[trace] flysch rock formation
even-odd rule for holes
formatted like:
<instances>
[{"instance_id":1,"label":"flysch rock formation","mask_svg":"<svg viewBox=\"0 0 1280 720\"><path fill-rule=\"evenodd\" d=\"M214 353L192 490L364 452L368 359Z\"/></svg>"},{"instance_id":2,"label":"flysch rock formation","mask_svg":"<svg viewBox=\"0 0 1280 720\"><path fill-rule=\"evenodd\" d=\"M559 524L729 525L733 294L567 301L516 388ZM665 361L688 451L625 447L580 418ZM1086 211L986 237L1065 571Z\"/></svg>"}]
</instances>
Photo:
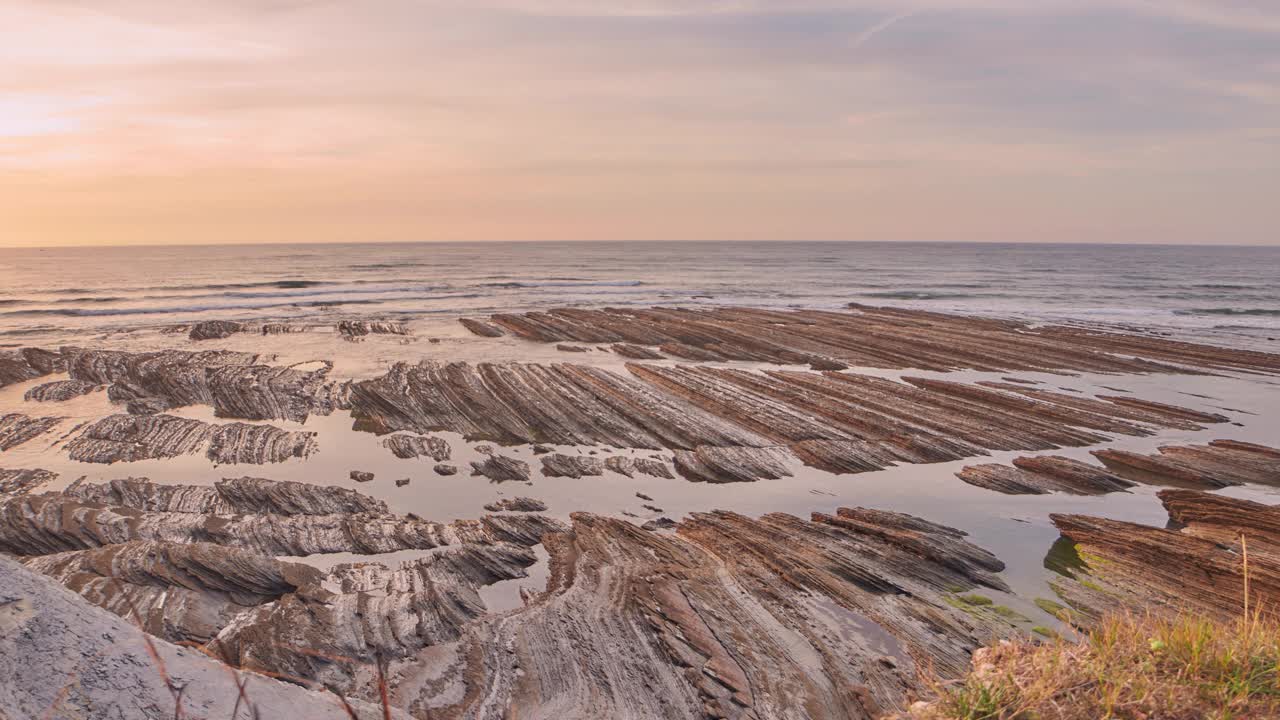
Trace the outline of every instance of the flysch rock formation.
<instances>
[{"instance_id":1,"label":"flysch rock formation","mask_svg":"<svg viewBox=\"0 0 1280 720\"><path fill-rule=\"evenodd\" d=\"M519 459L497 454L490 454L482 461L471 461L472 475L488 477L494 483L513 482L522 482L530 480L530 469L529 464Z\"/></svg>"},{"instance_id":2,"label":"flysch rock formation","mask_svg":"<svg viewBox=\"0 0 1280 720\"><path fill-rule=\"evenodd\" d=\"M491 512L545 512L548 508L547 504L534 498L522 497L504 498L485 505L484 510Z\"/></svg>"},{"instance_id":3,"label":"flysch rock formation","mask_svg":"<svg viewBox=\"0 0 1280 720\"><path fill-rule=\"evenodd\" d=\"M237 665L353 691L370 679L360 673L378 658L402 657L429 645L458 639L461 626L487 612L477 588L499 581L520 578L537 559L531 549L546 533L566 530L564 525L545 516L521 514L442 524L389 515L381 502L345 489L240 477L207 487L158 485L142 479L121 479L105 485L76 483L65 493L49 493L0 503L0 551L19 556L24 566L55 578L91 602L120 615L135 618L150 634L211 647ZM433 551L394 570L375 562L335 566L330 572L275 557L339 552L376 553L413 548Z\"/></svg>"},{"instance_id":4,"label":"flysch rock formation","mask_svg":"<svg viewBox=\"0 0 1280 720\"><path fill-rule=\"evenodd\" d=\"M490 441L506 445L544 443L562 445L607 445L636 448L691 447L701 444L764 445L758 437L635 380L597 368L567 364L422 363L418 365L396 364L385 376L351 384L350 393L351 414L357 419L356 428L382 434L401 430L425 433L445 430L459 433L469 440Z\"/></svg>"},{"instance_id":5,"label":"flysch rock formation","mask_svg":"<svg viewBox=\"0 0 1280 720\"><path fill-rule=\"evenodd\" d=\"M65 370L65 362L60 353L34 348L22 348L17 350L8 350L0 351L0 387L34 379Z\"/></svg>"},{"instance_id":6,"label":"flysch rock formation","mask_svg":"<svg viewBox=\"0 0 1280 720\"><path fill-rule=\"evenodd\" d=\"M762 479L779 479L793 475L787 466L788 454L784 449L769 447L762 448L701 446L693 451L676 450L674 457L675 471L685 479L695 482L723 483L728 482L746 482Z\"/></svg>"},{"instance_id":7,"label":"flysch rock formation","mask_svg":"<svg viewBox=\"0 0 1280 720\"><path fill-rule=\"evenodd\" d=\"M397 364L384 376L351 384L347 398L358 429L376 433L452 431L469 439L505 444L606 445L627 448L663 448L700 453L704 447L738 449L709 451L729 461L718 482L777 476L776 472L755 473L751 466L732 467L731 458L751 459L774 452L752 452L751 448L778 448L821 470L839 473L879 470L897 463L943 462L988 454L992 450L1042 450L1100 443L1115 435L1146 436L1155 428L1223 422L1227 417L1180 408L1163 409L1042 391L1035 398L1001 388L909 377L902 382L840 372L777 371L759 372L707 367L628 364L629 377L598 368L566 364L423 363L418 365Z\"/></svg>"},{"instance_id":8,"label":"flysch rock formation","mask_svg":"<svg viewBox=\"0 0 1280 720\"><path fill-rule=\"evenodd\" d=\"M273 556L305 556L311 554L345 552L372 554L414 549L425 550L467 542L503 541L536 543L540 533L555 526L554 521L527 515L516 527L500 516L445 524L387 514L380 502L336 488L324 488L306 506L296 499L287 502L282 498L310 491L308 485L284 485L261 479L226 480L211 489L150 483L145 479L129 478L98 487L77 483L70 492L29 495L0 501L0 552L24 556L88 549L138 540L180 543L207 542ZM259 510L251 512L252 497L262 501ZM231 512L222 512L228 502Z\"/></svg>"},{"instance_id":9,"label":"flysch rock formation","mask_svg":"<svg viewBox=\"0 0 1280 720\"><path fill-rule=\"evenodd\" d=\"M371 321L345 320L337 323L336 328L339 334L346 339L356 339L373 334L410 335L410 331L407 326L401 323L385 321Z\"/></svg>"},{"instance_id":10,"label":"flysch rock formation","mask_svg":"<svg viewBox=\"0 0 1280 720\"><path fill-rule=\"evenodd\" d=\"M403 459L429 458L438 462L450 459L451 455L451 448L447 441L442 438L431 436L419 436L404 434L397 434L384 439L382 445L392 451L396 457Z\"/></svg>"},{"instance_id":11,"label":"flysch rock formation","mask_svg":"<svg viewBox=\"0 0 1280 720\"><path fill-rule=\"evenodd\" d=\"M810 522L789 515L768 515L756 520L725 512L695 514L672 533L654 534L621 520L575 513L571 531L545 537L553 571L546 591L529 597L524 608L469 624L458 642L428 648L392 665L395 702L420 717L455 718L563 716L577 718L873 718L902 704L927 667L945 677L962 672L974 647L1012 629L1002 623L967 614L945 602L946 593L986 586L1004 590L999 561L968 542L956 531L902 514L843 508L833 515L815 514Z\"/></svg>"},{"instance_id":12,"label":"flysch rock formation","mask_svg":"<svg viewBox=\"0 0 1280 720\"><path fill-rule=\"evenodd\" d=\"M1134 481L1151 484L1209 490L1250 483L1280 486L1280 457L1274 449L1254 444L1225 440L1215 440L1206 445L1161 446L1156 454L1145 454L1113 449L1101 450L1091 453L1113 472Z\"/></svg>"},{"instance_id":13,"label":"flysch rock formation","mask_svg":"<svg viewBox=\"0 0 1280 720\"><path fill-rule=\"evenodd\" d=\"M667 479L675 479L670 468L665 461L654 458L635 458L624 455L614 455L605 459L605 467L609 470L628 477L632 477L637 473L645 475Z\"/></svg>"},{"instance_id":14,"label":"flysch rock formation","mask_svg":"<svg viewBox=\"0 0 1280 720\"><path fill-rule=\"evenodd\" d=\"M24 400L31 402L63 402L89 393L102 386L81 380L63 380L43 384L30 389L24 395Z\"/></svg>"},{"instance_id":15,"label":"flysch rock formation","mask_svg":"<svg viewBox=\"0 0 1280 720\"><path fill-rule=\"evenodd\" d=\"M282 462L291 458L305 458L316 450L315 434L307 431L285 431L273 426L236 423L218 425L169 415L135 415L122 414L109 416L87 426L64 446L70 458L80 462L109 464L159 458L170 458L204 451L209 459L221 464L261 464Z\"/></svg>"},{"instance_id":16,"label":"flysch rock formation","mask_svg":"<svg viewBox=\"0 0 1280 720\"><path fill-rule=\"evenodd\" d=\"M986 464L963 467L956 475L966 483L1005 494L1045 494L1055 492L1079 495L1099 495L1115 492L1123 492L1136 484L1097 466L1061 456L1029 456L1013 459L1012 465Z\"/></svg>"},{"instance_id":17,"label":"flysch rock formation","mask_svg":"<svg viewBox=\"0 0 1280 720\"><path fill-rule=\"evenodd\" d=\"M541 456L542 472L546 477L563 477L580 478L586 476L602 476L606 466L602 458L584 455L570 455L559 453L554 453Z\"/></svg>"},{"instance_id":18,"label":"flysch rock formation","mask_svg":"<svg viewBox=\"0 0 1280 720\"><path fill-rule=\"evenodd\" d=\"M42 469L0 469L0 499L27 494L47 483L57 479L58 473Z\"/></svg>"},{"instance_id":19,"label":"flysch rock formation","mask_svg":"<svg viewBox=\"0 0 1280 720\"><path fill-rule=\"evenodd\" d=\"M337 696L325 690L312 690L254 673L237 671L195 649L181 647L146 635L130 621L84 602L77 594L7 558L0 557L0 678L0 709L9 718L84 718L88 720L109 720L115 718L219 718L244 717L279 718L294 717L321 720L383 720L384 710L354 698L347 700L351 713ZM408 720L406 712L392 708L389 716L395 720Z\"/></svg>"},{"instance_id":20,"label":"flysch rock formation","mask_svg":"<svg viewBox=\"0 0 1280 720\"><path fill-rule=\"evenodd\" d=\"M302 422L311 414L327 414L332 412L335 400L333 386L325 380L333 365L326 362L321 368L310 370L261 364L257 355L230 351L185 351L173 350L139 353L73 348L61 349L71 379L108 387L108 396L115 402L126 403L130 413L147 414L195 404L210 405L218 417L251 420L270 420L281 419Z\"/></svg>"},{"instance_id":21,"label":"flysch rock formation","mask_svg":"<svg viewBox=\"0 0 1280 720\"><path fill-rule=\"evenodd\" d=\"M143 511L225 515L264 514L283 515L328 515L348 513L389 514L386 503L348 488L246 477L222 479L211 486L174 485L154 483L145 478L123 478L100 484L75 481L61 493L65 496L93 504L125 507Z\"/></svg>"},{"instance_id":22,"label":"flysch rock formation","mask_svg":"<svg viewBox=\"0 0 1280 720\"><path fill-rule=\"evenodd\" d=\"M189 333L189 339L196 341L214 339L222 339L244 330L244 325L240 322L217 320L195 323Z\"/></svg>"},{"instance_id":23,"label":"flysch rock formation","mask_svg":"<svg viewBox=\"0 0 1280 720\"><path fill-rule=\"evenodd\" d=\"M547 343L572 342L607 344L625 343L656 348L669 355L693 361L741 360L785 364L805 364L830 360L853 366L946 371L950 370L1115 372L1120 373L1241 371L1274 374L1280 371L1280 354L1229 349L1137 334L1047 325L1034 326L1026 322L852 304L846 312L815 310L784 311L731 307L708 309L654 308L557 309L544 312L492 315L491 321L519 338Z\"/></svg>"},{"instance_id":24,"label":"flysch rock formation","mask_svg":"<svg viewBox=\"0 0 1280 720\"><path fill-rule=\"evenodd\" d=\"M458 320L465 328L474 334L481 337L492 338L501 337L506 334L502 329L490 323L470 318L462 318Z\"/></svg>"},{"instance_id":25,"label":"flysch rock formation","mask_svg":"<svg viewBox=\"0 0 1280 720\"><path fill-rule=\"evenodd\" d=\"M5 451L29 441L41 435L50 430L61 422L64 418L52 417L33 417L20 413L9 413L0 416L0 451Z\"/></svg>"},{"instance_id":26,"label":"flysch rock formation","mask_svg":"<svg viewBox=\"0 0 1280 720\"><path fill-rule=\"evenodd\" d=\"M1244 607L1244 556L1247 548L1249 607L1270 613L1280 608L1280 507L1183 488L1170 488L1158 493L1174 526L1166 528L1080 515L1051 515L1053 521L1073 550L1066 562L1057 557L1051 564L1063 574L1053 585L1063 599L1087 620L1113 609L1167 608L1225 618L1240 614ZM1212 457L1216 467L1262 463L1280 472L1280 450L1230 441L1194 447L1193 453Z\"/></svg>"},{"instance_id":27,"label":"flysch rock formation","mask_svg":"<svg viewBox=\"0 0 1280 720\"><path fill-rule=\"evenodd\" d=\"M625 343L618 343L609 347L614 353L627 358L639 360L657 360L665 357L662 353L647 347Z\"/></svg>"}]
</instances>

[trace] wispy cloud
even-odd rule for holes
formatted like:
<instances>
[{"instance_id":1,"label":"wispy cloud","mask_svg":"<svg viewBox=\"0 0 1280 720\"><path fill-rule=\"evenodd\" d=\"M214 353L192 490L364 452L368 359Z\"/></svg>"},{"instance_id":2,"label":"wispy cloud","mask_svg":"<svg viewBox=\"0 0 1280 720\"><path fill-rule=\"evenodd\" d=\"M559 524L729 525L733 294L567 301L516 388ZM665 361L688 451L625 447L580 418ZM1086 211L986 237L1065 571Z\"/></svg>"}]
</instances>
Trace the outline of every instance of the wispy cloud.
<instances>
[{"instance_id":1,"label":"wispy cloud","mask_svg":"<svg viewBox=\"0 0 1280 720\"><path fill-rule=\"evenodd\" d=\"M1280 5L1237 0L433 0L12 0L0 7L7 33L0 57L0 212L25 234L3 242L86 241L204 239L207 228L233 221L245 239L277 239L280 233L319 239L546 237L751 237L786 226L796 237L1007 237L1070 239L1080 214L1118 218L1116 227L1160 227L1184 240L1218 227L1235 240L1270 241L1280 213L1256 188L1280 182ZM157 217L158 196L184 210ZM1186 189L1197 178L1214 178L1201 195Z\"/></svg>"}]
</instances>

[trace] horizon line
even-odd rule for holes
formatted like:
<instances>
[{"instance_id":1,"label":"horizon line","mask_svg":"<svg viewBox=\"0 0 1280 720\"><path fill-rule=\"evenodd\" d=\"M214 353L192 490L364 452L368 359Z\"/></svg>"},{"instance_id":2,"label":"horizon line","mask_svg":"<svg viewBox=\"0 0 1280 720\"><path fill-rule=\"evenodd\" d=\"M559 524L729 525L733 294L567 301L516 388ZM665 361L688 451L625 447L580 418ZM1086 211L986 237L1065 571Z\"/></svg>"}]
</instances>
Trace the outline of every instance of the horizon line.
<instances>
[{"instance_id":1,"label":"horizon line","mask_svg":"<svg viewBox=\"0 0 1280 720\"><path fill-rule=\"evenodd\" d=\"M1280 248L1276 243L1247 243L1152 241L1117 242L1104 240L1092 241L940 240L775 239L705 239L701 240L671 239L622 240L612 239L511 239L507 240L388 240L366 241L299 241L192 243L133 243L26 245L8 245L0 243L0 251L17 250L166 248L262 247L285 246L360 246L423 245L582 244L757 244L788 243L801 244L934 245L1067 246L1269 248Z\"/></svg>"}]
</instances>

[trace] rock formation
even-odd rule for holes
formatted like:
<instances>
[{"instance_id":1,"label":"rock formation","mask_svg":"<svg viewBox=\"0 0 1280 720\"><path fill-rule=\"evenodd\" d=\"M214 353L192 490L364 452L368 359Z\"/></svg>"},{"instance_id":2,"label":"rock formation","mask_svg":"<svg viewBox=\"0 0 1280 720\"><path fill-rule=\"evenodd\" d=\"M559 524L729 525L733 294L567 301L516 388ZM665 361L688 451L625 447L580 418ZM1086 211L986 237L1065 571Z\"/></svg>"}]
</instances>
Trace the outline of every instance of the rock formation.
<instances>
[{"instance_id":1,"label":"rock formation","mask_svg":"<svg viewBox=\"0 0 1280 720\"><path fill-rule=\"evenodd\" d=\"M199 322L192 326L188 337L194 341L213 339L222 339L244 330L243 323L231 321L214 320Z\"/></svg>"},{"instance_id":2,"label":"rock formation","mask_svg":"<svg viewBox=\"0 0 1280 720\"><path fill-rule=\"evenodd\" d=\"M605 461L597 457L578 455L569 455L558 453L541 456L542 473L548 477L564 477L579 478L585 476L599 476L603 474L605 467Z\"/></svg>"},{"instance_id":3,"label":"rock formation","mask_svg":"<svg viewBox=\"0 0 1280 720\"><path fill-rule=\"evenodd\" d=\"M56 480L59 474L41 469L0 469L0 499L27 494L44 484Z\"/></svg>"},{"instance_id":4,"label":"rock formation","mask_svg":"<svg viewBox=\"0 0 1280 720\"><path fill-rule=\"evenodd\" d=\"M553 573L546 592L530 596L524 609L469 623L458 641L443 648L428 648L391 666L407 678L433 678L430 684L409 679L395 690L403 705L425 717L497 717L512 709L536 717L564 707L597 718L743 718L758 717L871 718L901 705L925 666L947 677L963 671L971 649L1011 628L963 612L942 600L948 593L985 585L1002 590L998 560L964 541L961 533L904 515L844 508L834 515L815 514L811 522L785 515L768 515L757 520L725 512L697 514L677 526L675 534L655 534L619 520L575 513L572 531L545 537ZM572 652L561 643L572 637Z\"/></svg>"},{"instance_id":5,"label":"rock formation","mask_svg":"<svg viewBox=\"0 0 1280 720\"><path fill-rule=\"evenodd\" d=\"M8 351L0 351L0 387L22 382L65 370L65 362L60 354L36 348L23 348L18 350Z\"/></svg>"},{"instance_id":6,"label":"rock formation","mask_svg":"<svg viewBox=\"0 0 1280 720\"><path fill-rule=\"evenodd\" d=\"M449 444L442 438L431 436L426 437L402 434L398 434L385 438L382 445L391 450L398 458L407 459L424 457L433 459L438 462L450 459L451 451Z\"/></svg>"},{"instance_id":7,"label":"rock formation","mask_svg":"<svg viewBox=\"0 0 1280 720\"><path fill-rule=\"evenodd\" d=\"M372 334L410 335L407 325L400 323L384 321L367 321L345 320L338 323L336 328L340 335L346 338L358 338Z\"/></svg>"},{"instance_id":8,"label":"rock formation","mask_svg":"<svg viewBox=\"0 0 1280 720\"><path fill-rule=\"evenodd\" d=\"M245 477L219 480L212 487L153 483L145 478L117 479L103 485L76 481L61 494L91 504L125 507L142 511L226 515L258 514L283 515L388 514L388 508L384 502L347 488Z\"/></svg>"},{"instance_id":9,"label":"rock formation","mask_svg":"<svg viewBox=\"0 0 1280 720\"><path fill-rule=\"evenodd\" d=\"M312 413L327 414L333 410L334 394L326 379L332 363L324 363L320 369L306 370L260 364L256 355L229 351L209 351L193 352L173 350L142 353L64 348L62 353L67 359L68 371L72 379L108 386L108 395L115 402L128 403L130 413L149 413L196 404L211 405L218 417L253 420L283 419L302 422Z\"/></svg>"},{"instance_id":10,"label":"rock formation","mask_svg":"<svg viewBox=\"0 0 1280 720\"><path fill-rule=\"evenodd\" d=\"M572 365L425 363L415 366L400 363L384 376L350 385L349 402L358 429L377 433L453 431L469 439L507 444L607 445L617 447L698 451L704 447L728 448L720 455L764 456L751 448L777 447L784 456L794 454L813 467L839 473L882 469L899 462L940 462L982 455L991 450L1040 450L1100 443L1111 434L1145 436L1155 427L1184 427L1224 420L1221 416L1189 410L1167 410L1038 390L1034 397L1004 388L917 378L901 382L840 372L771 371L762 373L709 367L629 364L630 378L598 368Z\"/></svg>"},{"instance_id":11,"label":"rock formation","mask_svg":"<svg viewBox=\"0 0 1280 720\"><path fill-rule=\"evenodd\" d=\"M88 604L71 591L11 560L0 556L0 678L0 708L11 718L73 717L78 718L160 718L303 717L316 720L383 720L384 710L352 697L346 701L351 713L335 695L323 690L311 690L254 673L237 671L195 650L148 637L130 621ZM389 710L392 720L407 720L408 715L397 708Z\"/></svg>"},{"instance_id":12,"label":"rock formation","mask_svg":"<svg viewBox=\"0 0 1280 720\"><path fill-rule=\"evenodd\" d=\"M923 370L1056 371L1139 373L1238 370L1275 374L1280 371L1280 354L1229 349L1144 335L1048 325L1034 326L1024 322L852 304L847 312L816 310L785 311L732 307L705 309L653 308L558 309L545 312L492 315L492 322L520 338L546 343L575 342L603 344L623 343L657 348L670 355L694 361L741 360L790 365L833 362L840 365Z\"/></svg>"},{"instance_id":13,"label":"rock formation","mask_svg":"<svg viewBox=\"0 0 1280 720\"><path fill-rule=\"evenodd\" d=\"M530 477L530 469L528 463L514 458L497 454L493 454L486 457L484 461L479 462L475 461L471 462L472 474L488 477L492 482L528 481Z\"/></svg>"},{"instance_id":14,"label":"rock formation","mask_svg":"<svg viewBox=\"0 0 1280 720\"><path fill-rule=\"evenodd\" d=\"M1244 608L1244 557L1247 545L1249 607L1270 613L1280 606L1280 507L1186 489L1165 489L1158 494L1176 528L1157 528L1134 523L1077 515L1051 515L1052 520L1074 551L1071 561L1054 563L1063 575L1054 584L1060 595L1087 619L1116 608L1165 608L1189 611L1223 618L1239 614ZM1182 451L1215 468L1249 477L1256 461L1280 463L1280 453L1274 449L1245 443L1215 441L1209 445L1162 449L1176 455Z\"/></svg>"},{"instance_id":15,"label":"rock formation","mask_svg":"<svg viewBox=\"0 0 1280 720\"><path fill-rule=\"evenodd\" d=\"M257 464L282 462L293 457L305 457L316 450L314 433L285 431L272 426L241 423L213 425L196 420L161 414L157 415L112 415L89 425L66 445L66 451L73 460L95 463L129 462L148 459L167 458L204 451L209 459L224 464L246 463Z\"/></svg>"},{"instance_id":16,"label":"rock formation","mask_svg":"<svg viewBox=\"0 0 1280 720\"><path fill-rule=\"evenodd\" d=\"M0 416L0 451L5 451L29 441L50 430L61 422L64 418L52 417L33 417L20 413L11 413Z\"/></svg>"},{"instance_id":17,"label":"rock formation","mask_svg":"<svg viewBox=\"0 0 1280 720\"><path fill-rule=\"evenodd\" d=\"M1093 455L1115 473L1131 480L1151 484L1198 489L1213 489L1250 483L1280 486L1280 459L1271 448L1245 443L1218 440L1205 445L1161 446L1156 454L1143 454L1113 449L1094 451Z\"/></svg>"},{"instance_id":18,"label":"rock formation","mask_svg":"<svg viewBox=\"0 0 1280 720\"><path fill-rule=\"evenodd\" d=\"M793 475L787 466L788 453L778 448L761 448L701 446L692 451L675 450L675 469L682 477L694 482L722 483L755 481L761 479L777 479Z\"/></svg>"},{"instance_id":19,"label":"rock formation","mask_svg":"<svg viewBox=\"0 0 1280 720\"><path fill-rule=\"evenodd\" d=\"M505 511L514 512L545 512L548 508L546 503L536 499L524 497L517 497L513 498L503 498L491 503L485 505L484 509L490 512L501 512Z\"/></svg>"},{"instance_id":20,"label":"rock formation","mask_svg":"<svg viewBox=\"0 0 1280 720\"><path fill-rule=\"evenodd\" d=\"M1012 466L988 464L965 467L955 474L966 483L1006 494L1044 494L1052 492L1061 492L1080 495L1096 495L1124 491L1135 484L1099 467L1068 458L1057 456L1030 456L1013 459Z\"/></svg>"},{"instance_id":21,"label":"rock formation","mask_svg":"<svg viewBox=\"0 0 1280 720\"><path fill-rule=\"evenodd\" d=\"M492 338L501 337L506 334L501 328L489 323L469 318L460 318L459 321L465 328L474 334L481 337Z\"/></svg>"},{"instance_id":22,"label":"rock formation","mask_svg":"<svg viewBox=\"0 0 1280 720\"><path fill-rule=\"evenodd\" d=\"M101 386L81 380L65 380L46 383L35 387L27 391L24 396L24 400L38 402L61 402L90 393Z\"/></svg>"},{"instance_id":23,"label":"rock formation","mask_svg":"<svg viewBox=\"0 0 1280 720\"><path fill-rule=\"evenodd\" d=\"M616 343L609 347L614 353L627 358L639 360L653 360L664 359L664 355L656 350L643 346L625 343Z\"/></svg>"}]
</instances>

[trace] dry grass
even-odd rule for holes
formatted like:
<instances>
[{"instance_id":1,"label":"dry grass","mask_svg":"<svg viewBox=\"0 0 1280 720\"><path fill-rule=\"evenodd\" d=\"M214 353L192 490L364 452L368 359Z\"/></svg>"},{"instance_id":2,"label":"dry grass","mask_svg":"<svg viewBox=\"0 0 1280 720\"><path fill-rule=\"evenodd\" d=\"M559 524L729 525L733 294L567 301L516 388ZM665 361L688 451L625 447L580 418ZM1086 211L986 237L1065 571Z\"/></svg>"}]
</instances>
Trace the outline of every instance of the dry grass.
<instances>
[{"instance_id":1,"label":"dry grass","mask_svg":"<svg viewBox=\"0 0 1280 720\"><path fill-rule=\"evenodd\" d=\"M1003 643L977 652L969 675L957 682L935 684L936 701L914 705L908 715L913 720L1252 720L1280 718L1280 619L1256 605L1244 601L1240 617L1225 622L1191 615L1112 615L1086 632L1041 643L1030 640ZM1248 567L1245 559L1246 599Z\"/></svg>"},{"instance_id":2,"label":"dry grass","mask_svg":"<svg viewBox=\"0 0 1280 720\"><path fill-rule=\"evenodd\" d=\"M1168 617L1123 615L1106 618L1094 629L1080 637L1041 643L1027 641L1002 644L976 654L974 670L957 684L941 687L939 700L912 713L912 717L931 720L1090 720L1113 718L1127 720L1242 720L1280 717L1280 624L1256 615L1227 624L1190 616Z\"/></svg>"}]
</instances>

